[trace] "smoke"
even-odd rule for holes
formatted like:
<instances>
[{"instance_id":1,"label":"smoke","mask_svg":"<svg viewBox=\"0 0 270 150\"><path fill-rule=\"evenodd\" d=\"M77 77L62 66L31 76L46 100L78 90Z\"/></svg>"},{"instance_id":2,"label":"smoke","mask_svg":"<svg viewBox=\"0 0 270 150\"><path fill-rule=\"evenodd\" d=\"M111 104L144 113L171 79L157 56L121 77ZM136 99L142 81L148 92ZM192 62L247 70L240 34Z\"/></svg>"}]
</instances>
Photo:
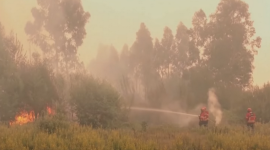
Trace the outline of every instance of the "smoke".
<instances>
[{"instance_id":1,"label":"smoke","mask_svg":"<svg viewBox=\"0 0 270 150\"><path fill-rule=\"evenodd\" d=\"M208 95L208 106L210 113L212 113L215 118L215 121L216 125L220 124L220 123L222 119L222 112L221 107L219 103L216 94L215 96L215 91L212 87L210 90L209 88Z\"/></svg>"}]
</instances>

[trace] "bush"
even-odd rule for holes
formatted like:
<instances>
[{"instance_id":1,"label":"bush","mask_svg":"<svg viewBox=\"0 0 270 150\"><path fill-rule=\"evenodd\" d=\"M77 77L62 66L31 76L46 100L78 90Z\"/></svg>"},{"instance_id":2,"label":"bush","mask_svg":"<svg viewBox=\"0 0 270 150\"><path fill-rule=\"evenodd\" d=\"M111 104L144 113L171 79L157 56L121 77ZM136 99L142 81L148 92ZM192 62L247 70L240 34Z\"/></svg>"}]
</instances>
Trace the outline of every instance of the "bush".
<instances>
[{"instance_id":1,"label":"bush","mask_svg":"<svg viewBox=\"0 0 270 150\"><path fill-rule=\"evenodd\" d=\"M85 74L79 74L72 76L71 97L71 103L75 110L78 120L81 125L90 125L95 128L99 127L108 128L117 127L122 121L123 114L121 109L120 96L119 94L111 85L104 81L99 81L99 80Z\"/></svg>"},{"instance_id":2,"label":"bush","mask_svg":"<svg viewBox=\"0 0 270 150\"><path fill-rule=\"evenodd\" d=\"M44 116L46 117L42 119L37 122L39 129L46 132L50 134L53 133L54 133L58 130L64 129L68 129L70 124L60 116L56 115L57 116L48 117L50 116Z\"/></svg>"}]
</instances>

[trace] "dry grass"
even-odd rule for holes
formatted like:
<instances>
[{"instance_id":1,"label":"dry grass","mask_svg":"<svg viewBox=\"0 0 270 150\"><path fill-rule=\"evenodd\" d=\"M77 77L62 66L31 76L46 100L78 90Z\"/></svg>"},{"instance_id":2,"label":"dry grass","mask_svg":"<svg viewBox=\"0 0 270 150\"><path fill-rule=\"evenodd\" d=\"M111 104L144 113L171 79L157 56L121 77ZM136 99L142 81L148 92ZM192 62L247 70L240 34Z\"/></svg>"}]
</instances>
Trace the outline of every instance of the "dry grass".
<instances>
[{"instance_id":1,"label":"dry grass","mask_svg":"<svg viewBox=\"0 0 270 150\"><path fill-rule=\"evenodd\" d=\"M37 124L30 124L26 125L9 128L4 126L0 126L0 149L3 150L237 150L263 150L270 149L270 143L268 142L270 139L270 125L266 124L257 124L256 129L253 134L241 126L233 126L213 128L214 127L204 128L182 128L154 127L150 128L145 132L139 131L135 131L128 129L109 130L99 129L93 129L90 127L83 127L76 125L72 125L65 129L59 129L50 134L39 129Z\"/></svg>"}]
</instances>

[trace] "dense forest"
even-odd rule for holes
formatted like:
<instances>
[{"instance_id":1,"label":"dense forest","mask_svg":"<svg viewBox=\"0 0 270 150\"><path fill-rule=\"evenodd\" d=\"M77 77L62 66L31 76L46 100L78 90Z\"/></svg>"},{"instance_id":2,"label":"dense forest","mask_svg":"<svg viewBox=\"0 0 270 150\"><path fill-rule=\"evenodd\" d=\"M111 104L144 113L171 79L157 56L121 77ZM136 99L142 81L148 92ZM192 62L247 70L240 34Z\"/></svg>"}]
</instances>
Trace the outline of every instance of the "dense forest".
<instances>
[{"instance_id":1,"label":"dense forest","mask_svg":"<svg viewBox=\"0 0 270 150\"><path fill-rule=\"evenodd\" d=\"M86 35L85 26L91 18L90 13L85 12L80 1L68 0L39 0L38 5L31 10L33 20L26 23L24 28L30 42L41 50L32 52L29 58L28 51L17 39L15 33L8 34L4 27L0 27L0 122L7 123L13 120L18 113L24 111L32 111L34 120L45 115L49 106L55 113L71 120L76 120L82 125L91 125L95 127L118 127L121 123L129 120L128 114L130 106L148 107L161 109L166 108L181 110L187 112L207 103L209 89L214 88L225 116L224 122L231 123L242 122L247 108L251 106L261 122L268 122L270 118L268 106L270 106L270 86L267 82L263 87L253 86L253 66L254 57L259 51L262 38L254 36L256 32L249 11L249 5L240 0L221 0L216 9L209 17L201 10L195 11L192 21L192 28L187 28L180 20L175 31L165 26L162 39L153 38L145 23L140 23L138 31L133 35L137 38L131 46L124 44L123 50L116 50L113 45L101 45L95 58L88 64L83 64L77 55L79 49Z\"/></svg>"}]
</instances>

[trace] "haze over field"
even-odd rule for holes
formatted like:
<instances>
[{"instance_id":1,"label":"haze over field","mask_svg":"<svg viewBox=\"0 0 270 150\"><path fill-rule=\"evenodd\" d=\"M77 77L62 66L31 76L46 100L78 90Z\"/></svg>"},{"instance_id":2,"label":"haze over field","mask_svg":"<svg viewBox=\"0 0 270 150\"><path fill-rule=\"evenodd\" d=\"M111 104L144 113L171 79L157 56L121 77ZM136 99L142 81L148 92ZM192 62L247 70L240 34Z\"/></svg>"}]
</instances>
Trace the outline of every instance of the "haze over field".
<instances>
[{"instance_id":1,"label":"haze over field","mask_svg":"<svg viewBox=\"0 0 270 150\"><path fill-rule=\"evenodd\" d=\"M90 60L96 55L96 52L100 43L114 45L117 50L120 51L125 43L131 46L136 37L136 33L142 21L147 26L153 38L161 38L162 36L164 27L167 26L172 29L172 30L175 35L176 28L181 20L187 27L191 27L191 23L192 17L197 10L203 9L207 16L215 11L219 0L210 0L198 1L192 0L188 1L180 0L169 0L165 2L164 0L141 0L137 1L115 0L112 3L105 0L82 0L85 11L89 11L91 15L89 22L86 26L87 35L82 46L79 49L80 57L84 62L85 64L89 64ZM262 85L270 80L270 69L268 65L270 62L270 20L268 16L270 13L270 0L243 0L249 4L249 11L251 14L251 20L254 20L254 26L258 36L262 37L261 47L259 50L254 62L255 68L253 75L254 79L254 84L258 85ZM0 20L8 33L11 30L18 34L19 40L23 43L25 48L29 47L24 29L26 22L32 18L30 11L32 7L36 6L36 0L0 0Z\"/></svg>"},{"instance_id":2,"label":"haze over field","mask_svg":"<svg viewBox=\"0 0 270 150\"><path fill-rule=\"evenodd\" d=\"M266 143L270 140L270 71L270 59L270 19L268 19L270 0L166 0L115 0L111 1L105 0L0 0L0 140L0 149L21 150L44 149L59 150L82 149L128 149L132 150L143 149L196 149L200 150L219 149L270 149L270 144Z\"/></svg>"}]
</instances>

